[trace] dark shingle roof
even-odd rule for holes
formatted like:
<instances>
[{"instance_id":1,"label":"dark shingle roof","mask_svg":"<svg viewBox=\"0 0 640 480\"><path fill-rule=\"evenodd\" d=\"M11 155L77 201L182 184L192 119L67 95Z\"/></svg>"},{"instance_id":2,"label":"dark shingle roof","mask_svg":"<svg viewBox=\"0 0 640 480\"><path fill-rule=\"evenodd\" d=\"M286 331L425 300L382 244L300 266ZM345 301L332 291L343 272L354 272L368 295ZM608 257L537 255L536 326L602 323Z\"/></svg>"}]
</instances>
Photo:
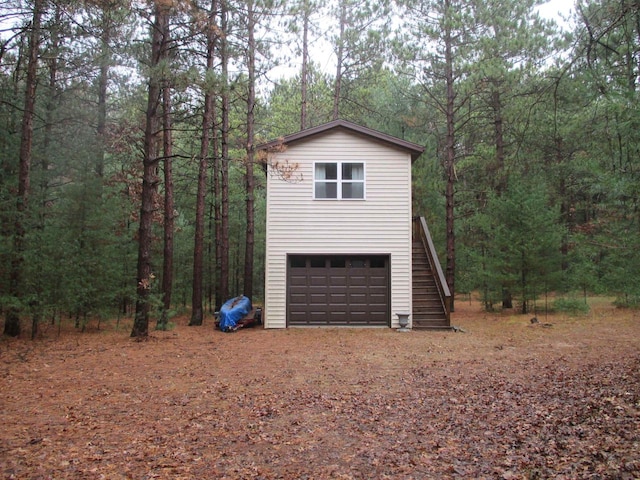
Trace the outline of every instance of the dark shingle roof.
<instances>
[{"instance_id":1,"label":"dark shingle roof","mask_svg":"<svg viewBox=\"0 0 640 480\"><path fill-rule=\"evenodd\" d=\"M424 151L424 147L372 129L341 119L337 120L313 127L258 145L257 150L267 150L281 146L307 140L313 137L327 132L331 130L344 130L352 132L400 149L408 151L411 155L412 162L416 160Z\"/></svg>"}]
</instances>

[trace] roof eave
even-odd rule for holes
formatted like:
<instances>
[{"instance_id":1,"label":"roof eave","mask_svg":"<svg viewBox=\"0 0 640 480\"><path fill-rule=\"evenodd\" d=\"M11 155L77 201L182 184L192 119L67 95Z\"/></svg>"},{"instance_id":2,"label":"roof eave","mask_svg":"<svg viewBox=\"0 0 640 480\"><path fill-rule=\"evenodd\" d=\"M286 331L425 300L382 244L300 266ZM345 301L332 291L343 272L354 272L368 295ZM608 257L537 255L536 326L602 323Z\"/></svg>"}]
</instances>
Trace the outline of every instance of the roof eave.
<instances>
[{"instance_id":1,"label":"roof eave","mask_svg":"<svg viewBox=\"0 0 640 480\"><path fill-rule=\"evenodd\" d=\"M426 149L422 146L369 128L344 120L340 119L313 127L258 145L257 150L269 150L300 141L309 139L311 137L324 133L333 129L343 129L372 138L408 151L411 155L412 162L416 160Z\"/></svg>"}]
</instances>

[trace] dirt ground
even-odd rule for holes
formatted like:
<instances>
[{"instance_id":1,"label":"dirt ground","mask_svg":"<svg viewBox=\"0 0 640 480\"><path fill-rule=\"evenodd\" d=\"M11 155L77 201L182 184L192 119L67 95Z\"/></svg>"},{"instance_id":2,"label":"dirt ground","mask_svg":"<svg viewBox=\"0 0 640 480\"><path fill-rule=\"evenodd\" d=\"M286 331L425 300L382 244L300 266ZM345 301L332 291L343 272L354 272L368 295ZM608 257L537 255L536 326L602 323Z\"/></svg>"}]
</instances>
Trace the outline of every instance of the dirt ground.
<instances>
[{"instance_id":1,"label":"dirt ground","mask_svg":"<svg viewBox=\"0 0 640 480\"><path fill-rule=\"evenodd\" d=\"M510 313L487 314L474 302L459 300L451 321L464 332L398 332L387 329L293 329L276 331L257 328L221 334L208 318L203 327L188 327L183 317L171 332L153 332L149 341L137 342L129 338L130 324L103 324L82 334L70 327L59 335L53 326L41 340L5 339L0 340L0 474L7 479L466 479L640 479L640 312L617 309L600 300L586 316L539 316L539 324L531 325L529 317Z\"/></svg>"}]
</instances>

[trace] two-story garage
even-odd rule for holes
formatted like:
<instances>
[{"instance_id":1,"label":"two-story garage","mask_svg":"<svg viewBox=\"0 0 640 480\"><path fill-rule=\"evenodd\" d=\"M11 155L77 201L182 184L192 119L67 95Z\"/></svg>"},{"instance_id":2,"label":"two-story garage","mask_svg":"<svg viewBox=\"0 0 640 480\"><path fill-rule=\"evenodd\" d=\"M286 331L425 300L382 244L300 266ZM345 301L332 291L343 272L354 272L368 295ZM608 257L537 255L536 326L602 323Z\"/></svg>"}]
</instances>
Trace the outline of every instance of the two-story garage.
<instances>
[{"instance_id":1,"label":"two-story garage","mask_svg":"<svg viewBox=\"0 0 640 480\"><path fill-rule=\"evenodd\" d=\"M286 136L260 146L267 154L267 182L266 257L264 321L265 328L284 328L290 326L398 326L397 312L412 312L412 251L411 164L423 151L423 147L343 120L338 120Z\"/></svg>"}]
</instances>

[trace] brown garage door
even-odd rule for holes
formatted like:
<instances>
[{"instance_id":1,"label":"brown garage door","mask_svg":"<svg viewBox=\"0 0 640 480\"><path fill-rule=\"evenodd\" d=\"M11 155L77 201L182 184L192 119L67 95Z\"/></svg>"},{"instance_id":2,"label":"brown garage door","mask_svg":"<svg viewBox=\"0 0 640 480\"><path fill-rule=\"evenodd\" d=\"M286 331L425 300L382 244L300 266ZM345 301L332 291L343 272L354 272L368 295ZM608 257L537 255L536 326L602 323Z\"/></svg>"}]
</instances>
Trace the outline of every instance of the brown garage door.
<instances>
[{"instance_id":1,"label":"brown garage door","mask_svg":"<svg viewBox=\"0 0 640 480\"><path fill-rule=\"evenodd\" d=\"M330 256L308 255L289 255L288 260L287 321L289 326L390 326L389 255L334 255Z\"/></svg>"}]
</instances>

